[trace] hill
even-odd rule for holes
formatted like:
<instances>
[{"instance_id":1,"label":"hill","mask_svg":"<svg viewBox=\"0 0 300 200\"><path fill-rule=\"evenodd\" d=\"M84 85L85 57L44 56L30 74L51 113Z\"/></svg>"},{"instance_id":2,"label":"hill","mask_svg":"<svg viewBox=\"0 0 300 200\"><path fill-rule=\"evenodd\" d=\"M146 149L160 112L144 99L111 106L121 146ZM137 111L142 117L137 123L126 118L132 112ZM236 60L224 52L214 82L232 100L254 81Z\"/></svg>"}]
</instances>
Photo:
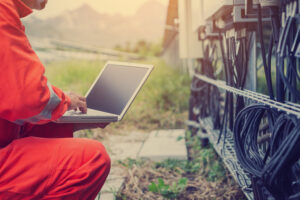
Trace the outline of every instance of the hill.
<instances>
[{"instance_id":1,"label":"hill","mask_svg":"<svg viewBox=\"0 0 300 200\"><path fill-rule=\"evenodd\" d=\"M163 31L166 13L166 6L155 0L149 0L138 9L135 15L131 16L113 15L104 14L100 13L87 4L85 4L74 10L68 11L59 16L47 19L41 19L34 17L30 17L23 21L26 28L26 31L30 39L38 40L41 39L53 39L70 41L109 48L113 47L119 44L123 45L128 42L133 43L141 39L157 42L163 37Z\"/></svg>"}]
</instances>

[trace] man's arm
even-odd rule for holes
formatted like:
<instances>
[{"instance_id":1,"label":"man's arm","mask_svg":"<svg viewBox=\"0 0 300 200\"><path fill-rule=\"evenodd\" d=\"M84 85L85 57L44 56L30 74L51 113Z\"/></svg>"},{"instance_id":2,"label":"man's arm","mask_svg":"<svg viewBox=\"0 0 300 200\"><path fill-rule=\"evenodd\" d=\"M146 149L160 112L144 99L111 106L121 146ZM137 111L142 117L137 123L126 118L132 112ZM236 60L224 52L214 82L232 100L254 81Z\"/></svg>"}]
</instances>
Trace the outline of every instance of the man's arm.
<instances>
[{"instance_id":1,"label":"man's arm","mask_svg":"<svg viewBox=\"0 0 300 200\"><path fill-rule=\"evenodd\" d=\"M69 107L71 103L70 98L59 89L52 86L44 75L44 68L38 57L31 47L23 30L15 25L6 21L0 20L0 71L0 117L7 120L21 125L25 123L42 124L55 120L62 116Z\"/></svg>"}]
</instances>

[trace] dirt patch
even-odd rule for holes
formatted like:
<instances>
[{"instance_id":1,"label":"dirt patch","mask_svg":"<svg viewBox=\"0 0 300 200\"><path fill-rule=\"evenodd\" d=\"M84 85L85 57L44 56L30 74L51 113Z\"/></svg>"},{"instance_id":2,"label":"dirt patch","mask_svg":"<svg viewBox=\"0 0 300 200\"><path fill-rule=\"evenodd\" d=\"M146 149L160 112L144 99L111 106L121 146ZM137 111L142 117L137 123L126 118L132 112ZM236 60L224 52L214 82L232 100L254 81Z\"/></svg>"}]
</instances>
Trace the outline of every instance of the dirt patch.
<instances>
[{"instance_id":1,"label":"dirt patch","mask_svg":"<svg viewBox=\"0 0 300 200\"><path fill-rule=\"evenodd\" d=\"M180 199L185 200L185 199L206 200L210 200L214 199L219 200L228 200L243 199L245 198L243 194L236 183L232 179L229 174L225 179L214 182L209 182L199 174L182 174L183 171L180 169L174 170L170 170L163 168L155 169L155 165L151 162L147 162L141 166L134 165L129 169L127 169L127 175L125 181L117 198L118 199L137 200L135 199L152 200L156 199L161 200L166 199L162 197L162 195L153 193L148 190L148 188L151 182L157 182L158 178L163 178L166 184L172 185L175 181L176 182L183 176L187 177L188 181L186 186L184 190L176 199Z\"/></svg>"}]
</instances>

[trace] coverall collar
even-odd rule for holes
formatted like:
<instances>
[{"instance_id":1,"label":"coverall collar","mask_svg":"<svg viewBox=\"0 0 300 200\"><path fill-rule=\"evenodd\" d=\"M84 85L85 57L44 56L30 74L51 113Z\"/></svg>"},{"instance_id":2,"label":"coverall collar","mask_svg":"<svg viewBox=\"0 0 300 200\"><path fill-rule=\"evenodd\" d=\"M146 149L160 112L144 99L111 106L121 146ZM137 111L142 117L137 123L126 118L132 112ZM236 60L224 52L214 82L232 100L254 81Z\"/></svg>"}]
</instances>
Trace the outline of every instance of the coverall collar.
<instances>
[{"instance_id":1,"label":"coverall collar","mask_svg":"<svg viewBox=\"0 0 300 200\"><path fill-rule=\"evenodd\" d=\"M25 17L32 13L32 9L27 6L23 1L19 0L13 0L13 2L14 2L18 13L20 17L21 18Z\"/></svg>"}]
</instances>

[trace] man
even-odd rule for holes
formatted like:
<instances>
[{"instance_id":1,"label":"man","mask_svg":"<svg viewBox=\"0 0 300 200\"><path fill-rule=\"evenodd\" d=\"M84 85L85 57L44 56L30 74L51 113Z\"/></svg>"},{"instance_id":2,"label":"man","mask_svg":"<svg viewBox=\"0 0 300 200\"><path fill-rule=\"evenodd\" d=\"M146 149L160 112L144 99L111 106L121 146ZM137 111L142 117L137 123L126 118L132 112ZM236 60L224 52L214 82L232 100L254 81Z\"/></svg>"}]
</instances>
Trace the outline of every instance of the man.
<instances>
[{"instance_id":1,"label":"man","mask_svg":"<svg viewBox=\"0 0 300 200\"><path fill-rule=\"evenodd\" d=\"M101 143L92 140L71 138L74 131L86 128L105 127L105 124L82 125L66 124L56 124L52 122L61 117L67 110L76 109L86 112L86 103L84 98L72 93L67 95L62 91L50 84L44 74L44 67L32 49L25 34L20 18L27 16L35 9L43 9L47 3L47 0L0 0L0 118L0 200L7 200L34 200L38 199L53 200L85 200L94 199L105 181L110 169L110 159Z\"/></svg>"}]
</instances>

